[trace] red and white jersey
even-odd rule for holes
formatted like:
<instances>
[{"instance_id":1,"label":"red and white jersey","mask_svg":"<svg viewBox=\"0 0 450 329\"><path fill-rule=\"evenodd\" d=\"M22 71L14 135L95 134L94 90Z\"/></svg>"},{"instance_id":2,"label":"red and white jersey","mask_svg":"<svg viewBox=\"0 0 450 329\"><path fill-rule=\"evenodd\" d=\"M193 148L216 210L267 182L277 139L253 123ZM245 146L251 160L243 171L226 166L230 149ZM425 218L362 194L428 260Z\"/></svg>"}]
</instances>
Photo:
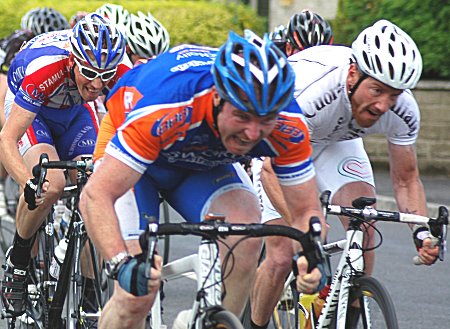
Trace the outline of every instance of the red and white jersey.
<instances>
[{"instance_id":1,"label":"red and white jersey","mask_svg":"<svg viewBox=\"0 0 450 329\"><path fill-rule=\"evenodd\" d=\"M15 96L14 101L20 106L36 114L39 110L47 108L54 109L65 109L85 103L78 91L77 86L71 74L71 67L69 63L69 59L71 47L69 39L72 32L71 30L49 32L38 36L29 41L17 55L12 63L8 72L8 84L10 89ZM105 92L109 90L125 72L129 70L132 65L126 55L124 59L118 67L117 74L108 82Z\"/></svg>"},{"instance_id":2,"label":"red and white jersey","mask_svg":"<svg viewBox=\"0 0 450 329\"><path fill-rule=\"evenodd\" d=\"M417 138L420 126L420 114L418 106L410 90L405 90L398 98L395 106L381 117L374 125L368 128L360 127L352 117L352 112L346 84L347 73L352 59L352 48L341 46L316 46L304 50L289 57L290 62L296 74L295 97L302 110L307 122L312 142L327 144L338 141L353 139L371 134L384 134L391 143L399 145L406 145L413 144Z\"/></svg>"}]
</instances>

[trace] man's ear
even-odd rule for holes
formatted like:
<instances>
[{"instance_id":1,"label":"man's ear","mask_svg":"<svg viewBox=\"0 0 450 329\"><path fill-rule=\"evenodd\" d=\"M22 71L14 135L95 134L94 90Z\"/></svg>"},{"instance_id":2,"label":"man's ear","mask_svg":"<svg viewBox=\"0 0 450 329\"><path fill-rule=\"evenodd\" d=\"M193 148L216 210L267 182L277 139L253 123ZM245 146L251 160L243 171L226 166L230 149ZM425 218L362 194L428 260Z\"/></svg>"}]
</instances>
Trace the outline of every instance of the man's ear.
<instances>
[{"instance_id":1,"label":"man's ear","mask_svg":"<svg viewBox=\"0 0 450 329\"><path fill-rule=\"evenodd\" d=\"M213 95L213 104L215 107L219 106L221 98L215 86L212 87Z\"/></svg>"},{"instance_id":2,"label":"man's ear","mask_svg":"<svg viewBox=\"0 0 450 329\"><path fill-rule=\"evenodd\" d=\"M347 80L349 85L350 89L356 84L360 77L360 73L359 71L356 63L351 63L349 68Z\"/></svg>"}]
</instances>

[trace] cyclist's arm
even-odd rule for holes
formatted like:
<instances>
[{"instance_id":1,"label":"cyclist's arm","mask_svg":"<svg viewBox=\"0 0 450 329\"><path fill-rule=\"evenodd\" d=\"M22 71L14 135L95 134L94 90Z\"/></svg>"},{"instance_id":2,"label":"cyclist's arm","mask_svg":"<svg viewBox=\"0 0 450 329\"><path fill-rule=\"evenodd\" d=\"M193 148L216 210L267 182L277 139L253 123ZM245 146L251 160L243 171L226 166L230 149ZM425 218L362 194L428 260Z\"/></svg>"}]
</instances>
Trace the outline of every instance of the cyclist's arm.
<instances>
[{"instance_id":1,"label":"cyclist's arm","mask_svg":"<svg viewBox=\"0 0 450 329\"><path fill-rule=\"evenodd\" d=\"M267 156L264 160L263 165L261 171L261 181L264 191L267 195L273 206L280 215L286 222L291 223L292 221L289 211L277 178L273 170L271 163L271 159Z\"/></svg>"},{"instance_id":2,"label":"cyclist's arm","mask_svg":"<svg viewBox=\"0 0 450 329\"><path fill-rule=\"evenodd\" d=\"M6 94L8 88L7 79L7 75L3 73L0 73L0 127L3 127L5 120L4 105Z\"/></svg>"},{"instance_id":3,"label":"cyclist's arm","mask_svg":"<svg viewBox=\"0 0 450 329\"><path fill-rule=\"evenodd\" d=\"M389 142L390 168L390 173L393 185L393 189L399 210L402 212L413 213L426 216L427 212L426 199L424 189L419 174L415 149L414 145L396 145Z\"/></svg>"},{"instance_id":4,"label":"cyclist's arm","mask_svg":"<svg viewBox=\"0 0 450 329\"><path fill-rule=\"evenodd\" d=\"M32 178L33 176L30 169L28 169L22 157L21 157L17 147L18 142L24 134L35 118L36 114L25 109L15 103L13 103L10 115L6 121L5 124L0 133L0 159L7 171L21 187L24 187L28 179Z\"/></svg>"},{"instance_id":5,"label":"cyclist's arm","mask_svg":"<svg viewBox=\"0 0 450 329\"><path fill-rule=\"evenodd\" d=\"M108 260L120 253L127 250L121 234L118 219L114 207L115 201L132 187L133 187L142 175L119 160L108 154L105 154L102 163L89 179L87 184L84 188L81 196L80 207L85 223L88 234L104 258Z\"/></svg>"},{"instance_id":6,"label":"cyclist's arm","mask_svg":"<svg viewBox=\"0 0 450 329\"><path fill-rule=\"evenodd\" d=\"M390 165L391 171L390 173L393 184L393 188L398 207L401 212L413 213L427 216L427 209L425 192L419 174L415 149L413 145L402 146L389 143ZM419 249L419 256L422 263L430 265L434 263L439 252L439 247L432 245L431 239L425 239L423 242L423 247Z\"/></svg>"}]
</instances>

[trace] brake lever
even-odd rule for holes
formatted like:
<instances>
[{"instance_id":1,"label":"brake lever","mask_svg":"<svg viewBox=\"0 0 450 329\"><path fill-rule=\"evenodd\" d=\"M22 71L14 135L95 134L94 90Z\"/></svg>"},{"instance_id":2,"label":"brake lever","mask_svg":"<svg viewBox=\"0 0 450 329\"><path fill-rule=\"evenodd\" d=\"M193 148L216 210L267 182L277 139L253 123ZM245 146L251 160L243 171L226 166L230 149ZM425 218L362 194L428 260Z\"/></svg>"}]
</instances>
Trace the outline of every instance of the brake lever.
<instances>
[{"instance_id":1,"label":"brake lever","mask_svg":"<svg viewBox=\"0 0 450 329\"><path fill-rule=\"evenodd\" d=\"M446 242L448 227L448 221L449 213L447 208L443 206L440 206L438 211L437 224L433 229L431 225L430 227L430 233L434 236L438 237L439 239L439 245L440 249L439 254L439 260L443 261L444 259L444 255L446 251ZM435 231L438 227L439 231L440 232L435 232ZM437 235L434 234L437 233Z\"/></svg>"},{"instance_id":2,"label":"brake lever","mask_svg":"<svg viewBox=\"0 0 450 329\"><path fill-rule=\"evenodd\" d=\"M154 257L156 249L158 237L157 236L159 226L158 222L154 221L156 222L149 222L148 225L148 238L148 244L146 257L145 268L145 277L148 279L152 278L151 277L151 269L154 264Z\"/></svg>"},{"instance_id":3,"label":"brake lever","mask_svg":"<svg viewBox=\"0 0 450 329\"><path fill-rule=\"evenodd\" d=\"M45 181L47 173L47 168L45 168L41 165L49 162L48 154L44 153L43 152L40 156L39 164L33 167L33 176L38 179L37 185L36 194L37 197L41 197L42 191L42 186Z\"/></svg>"}]
</instances>

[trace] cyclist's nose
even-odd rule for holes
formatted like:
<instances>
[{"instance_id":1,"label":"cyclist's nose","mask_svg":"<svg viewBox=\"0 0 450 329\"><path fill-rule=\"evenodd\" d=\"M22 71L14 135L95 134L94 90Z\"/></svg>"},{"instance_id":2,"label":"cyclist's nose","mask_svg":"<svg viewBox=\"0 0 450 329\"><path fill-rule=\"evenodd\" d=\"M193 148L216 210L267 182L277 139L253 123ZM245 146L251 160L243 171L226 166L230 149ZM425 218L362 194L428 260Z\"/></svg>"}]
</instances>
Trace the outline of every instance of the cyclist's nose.
<instances>
[{"instance_id":1,"label":"cyclist's nose","mask_svg":"<svg viewBox=\"0 0 450 329\"><path fill-rule=\"evenodd\" d=\"M375 103L375 107L379 113L383 114L389 111L392 106L395 106L389 97L384 97L380 99Z\"/></svg>"},{"instance_id":2,"label":"cyclist's nose","mask_svg":"<svg viewBox=\"0 0 450 329\"><path fill-rule=\"evenodd\" d=\"M97 89L103 88L105 84L104 83L101 79L102 78L98 77L91 81L92 88L93 87Z\"/></svg>"},{"instance_id":3,"label":"cyclist's nose","mask_svg":"<svg viewBox=\"0 0 450 329\"><path fill-rule=\"evenodd\" d=\"M262 133L261 125L259 123L252 121L250 122L249 122L247 127L245 130L246 138L250 141L255 141L259 139L261 137Z\"/></svg>"}]
</instances>

